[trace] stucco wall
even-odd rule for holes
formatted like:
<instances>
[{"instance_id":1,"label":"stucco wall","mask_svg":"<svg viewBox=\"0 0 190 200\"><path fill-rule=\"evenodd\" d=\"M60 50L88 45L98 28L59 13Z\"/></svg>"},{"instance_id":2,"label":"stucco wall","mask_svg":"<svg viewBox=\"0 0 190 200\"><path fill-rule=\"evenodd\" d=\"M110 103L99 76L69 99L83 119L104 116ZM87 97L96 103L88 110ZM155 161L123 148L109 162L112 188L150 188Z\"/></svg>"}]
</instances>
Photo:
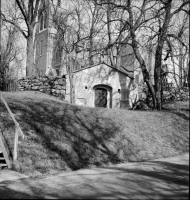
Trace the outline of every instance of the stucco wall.
<instances>
[{"instance_id":1,"label":"stucco wall","mask_svg":"<svg viewBox=\"0 0 190 200\"><path fill-rule=\"evenodd\" d=\"M95 95L94 86L99 85L110 86L112 89L111 95L112 103L111 107L114 108L121 108L130 107L132 99L134 102L134 98L138 95L137 86L135 89L135 85L134 80L129 78L125 75L107 66L102 64L103 65L99 65L79 71L74 74L74 83L75 99L75 104L80 105L94 107L95 105ZM67 74L66 79L67 80L66 87L66 100L70 101L69 100L69 78Z\"/></svg>"}]
</instances>

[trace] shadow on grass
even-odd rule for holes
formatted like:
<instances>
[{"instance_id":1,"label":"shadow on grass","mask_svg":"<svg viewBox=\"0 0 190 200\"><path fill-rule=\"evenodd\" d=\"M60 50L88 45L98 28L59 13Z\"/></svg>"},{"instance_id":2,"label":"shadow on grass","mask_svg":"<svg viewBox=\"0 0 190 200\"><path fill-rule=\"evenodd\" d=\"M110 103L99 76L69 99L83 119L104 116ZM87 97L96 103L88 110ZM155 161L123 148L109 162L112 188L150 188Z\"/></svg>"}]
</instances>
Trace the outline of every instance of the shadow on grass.
<instances>
[{"instance_id":1,"label":"shadow on grass","mask_svg":"<svg viewBox=\"0 0 190 200\"><path fill-rule=\"evenodd\" d=\"M14 166L16 171L28 174L33 175L36 170L37 176L54 174L64 170L76 170L84 168L90 168L96 166L103 166L111 163L114 164L122 162L145 160L150 159L149 155L143 154L139 156L139 152L143 151L140 145L136 144L133 137L131 140L130 135L127 137L119 123L119 121L104 114L104 109L94 109L69 105L49 100L41 101L32 101L28 99L16 100L14 102L8 101L10 107L19 122L26 137L25 141L19 143L18 159L18 163ZM10 118L11 117L0 117L1 119L0 124L5 139L11 152L13 151L14 133L14 125ZM176 146L175 141L169 139L168 142L177 152L181 152L181 144ZM185 141L186 137L176 134L174 139L178 141L180 140ZM6 114L7 112L4 106L0 102L0 112ZM185 151L187 144L184 142Z\"/></svg>"},{"instance_id":2,"label":"shadow on grass","mask_svg":"<svg viewBox=\"0 0 190 200\"><path fill-rule=\"evenodd\" d=\"M92 181L89 182L89 174L83 174L73 175L76 179L76 183L80 184L80 188L76 185L71 185L72 182L65 180L69 180L67 176L57 177L52 187L49 187L47 179L42 182L35 181L33 182L28 179L24 179L17 184L20 188L24 187L20 192L15 190L12 184L6 184L0 188L1 197L2 199L11 198L25 198L32 199L38 198L42 199L47 198L55 198L59 199L63 198L101 199L101 198L128 199L188 199L189 189L189 167L188 163L179 164L162 161L150 161L152 162L141 163L132 168L120 167L105 167L103 172L99 172L99 176L96 174L90 174ZM158 168L157 170L152 171L147 167ZM101 178L101 180L97 180Z\"/></svg>"},{"instance_id":3,"label":"shadow on grass","mask_svg":"<svg viewBox=\"0 0 190 200\"><path fill-rule=\"evenodd\" d=\"M169 102L166 104L164 104L162 109L164 110L162 111L173 113L181 117L186 120L189 120L189 113L190 109L188 104L186 105L180 105L180 101L178 106L176 103L179 103L177 102Z\"/></svg>"},{"instance_id":4,"label":"shadow on grass","mask_svg":"<svg viewBox=\"0 0 190 200\"><path fill-rule=\"evenodd\" d=\"M89 109L81 108L67 104L64 105L54 101L36 102L24 101L21 103L15 100L14 104L9 102L9 105L13 113L18 114L17 118L22 124L22 128L26 136L32 143L36 145L39 143L49 152L49 158L51 161L52 155L55 155L61 158L71 170L77 170L83 168L87 168L91 166L100 166L107 163L117 163L121 161L114 149L110 147L108 143L120 132L120 127L110 119L104 118L97 112L93 112ZM2 122L5 130L13 126L13 123L6 118L2 118ZM14 137L10 138L4 134L4 136L9 146L13 146ZM32 158L32 155L26 155L21 150L18 156L19 158L22 153L22 157L29 156L35 163L35 158ZM1 111L5 111L1 105L0 107ZM64 168L63 163L59 168ZM37 149L34 145L34 151ZM9 144L11 140L13 144ZM51 151L55 153L51 155Z\"/></svg>"},{"instance_id":5,"label":"shadow on grass","mask_svg":"<svg viewBox=\"0 0 190 200\"><path fill-rule=\"evenodd\" d=\"M181 117L186 120L189 120L189 116L186 115L189 114L189 109L180 109L180 110L168 108L164 108L163 111L165 112L169 112L177 115L177 116Z\"/></svg>"},{"instance_id":6,"label":"shadow on grass","mask_svg":"<svg viewBox=\"0 0 190 200\"><path fill-rule=\"evenodd\" d=\"M190 118L185 114L180 112L174 111L173 113L181 117L186 120L189 120ZM189 111L188 110L188 112L189 112Z\"/></svg>"}]
</instances>

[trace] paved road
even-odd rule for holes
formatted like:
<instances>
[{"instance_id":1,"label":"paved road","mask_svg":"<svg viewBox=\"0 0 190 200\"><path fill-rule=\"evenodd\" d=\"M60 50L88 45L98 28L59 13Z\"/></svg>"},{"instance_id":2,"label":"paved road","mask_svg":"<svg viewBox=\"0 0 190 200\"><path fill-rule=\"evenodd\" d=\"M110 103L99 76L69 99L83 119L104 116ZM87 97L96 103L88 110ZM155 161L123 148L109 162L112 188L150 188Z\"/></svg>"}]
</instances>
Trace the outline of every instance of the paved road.
<instances>
[{"instance_id":1,"label":"paved road","mask_svg":"<svg viewBox=\"0 0 190 200\"><path fill-rule=\"evenodd\" d=\"M37 198L46 199L74 198L75 199L149 199L188 199L189 189L189 153L178 157L159 159L142 163L131 163L119 164L111 167L91 169L65 173L58 176L35 180L28 178L5 182L0 182L0 199L5 199L9 198L20 199L24 198L33 199Z\"/></svg>"}]
</instances>

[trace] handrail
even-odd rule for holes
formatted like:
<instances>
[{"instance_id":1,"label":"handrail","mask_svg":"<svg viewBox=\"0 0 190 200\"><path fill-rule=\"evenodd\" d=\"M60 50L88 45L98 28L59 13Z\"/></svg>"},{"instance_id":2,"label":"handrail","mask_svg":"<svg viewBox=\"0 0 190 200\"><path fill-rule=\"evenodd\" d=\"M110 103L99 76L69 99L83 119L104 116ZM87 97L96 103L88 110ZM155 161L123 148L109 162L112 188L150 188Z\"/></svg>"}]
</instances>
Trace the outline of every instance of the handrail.
<instances>
[{"instance_id":1,"label":"handrail","mask_svg":"<svg viewBox=\"0 0 190 200\"><path fill-rule=\"evenodd\" d=\"M2 93L1 95L1 99L6 107L12 119L15 124L16 128L18 128L18 130L22 137L22 139L24 139L24 135L20 127L18 122L16 120L14 116L7 103L3 97Z\"/></svg>"},{"instance_id":2,"label":"handrail","mask_svg":"<svg viewBox=\"0 0 190 200\"><path fill-rule=\"evenodd\" d=\"M0 146L3 153L3 155L7 164L8 168L11 168L11 163L10 163L8 154L5 147L3 143L3 139L1 131L0 132Z\"/></svg>"},{"instance_id":3,"label":"handrail","mask_svg":"<svg viewBox=\"0 0 190 200\"><path fill-rule=\"evenodd\" d=\"M17 156L18 142L18 135L20 132L20 134L22 138L23 139L24 139L24 135L21 129L19 124L16 120L6 101L3 97L2 92L1 94L1 99L8 111L12 119L15 124L16 128L15 133L14 148L13 155L13 161L17 160Z\"/></svg>"}]
</instances>

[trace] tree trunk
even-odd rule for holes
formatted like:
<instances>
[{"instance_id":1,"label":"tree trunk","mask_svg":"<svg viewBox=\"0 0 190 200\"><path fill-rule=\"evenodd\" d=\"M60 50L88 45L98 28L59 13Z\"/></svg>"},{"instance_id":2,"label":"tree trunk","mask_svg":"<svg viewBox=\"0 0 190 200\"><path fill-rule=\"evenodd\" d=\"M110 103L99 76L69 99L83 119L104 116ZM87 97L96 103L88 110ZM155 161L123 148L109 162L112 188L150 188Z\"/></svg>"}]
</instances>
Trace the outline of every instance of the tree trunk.
<instances>
[{"instance_id":1,"label":"tree trunk","mask_svg":"<svg viewBox=\"0 0 190 200\"><path fill-rule=\"evenodd\" d=\"M156 107L156 102L154 86L153 86L150 75L147 69L145 62L142 57L140 53L138 48L138 44L136 40L134 31L132 30L131 30L132 44L136 59L137 59L139 63L142 70L143 78L145 83L147 84L148 90L150 93L152 97L153 109L157 108Z\"/></svg>"},{"instance_id":2,"label":"tree trunk","mask_svg":"<svg viewBox=\"0 0 190 200\"><path fill-rule=\"evenodd\" d=\"M135 33L134 28L132 25L133 25L133 14L131 9L129 5L129 11L128 9L129 14L130 30L131 37L132 41L132 45L135 55L135 56L139 63L142 70L143 77L144 81L147 85L149 91L152 97L153 109L157 108L156 107L156 103L155 92L150 76L150 75L147 69L144 59L142 57L138 48L138 42L137 42ZM130 4L130 1L129 2Z\"/></svg>"},{"instance_id":3,"label":"tree trunk","mask_svg":"<svg viewBox=\"0 0 190 200\"><path fill-rule=\"evenodd\" d=\"M160 27L158 39L158 44L156 49L155 62L154 77L155 85L155 89L156 99L157 109L160 110L162 109L162 99L161 88L162 90L161 76L162 58L162 52L166 36L166 35L170 20L171 10L172 0L168 0L167 4L166 2L165 5L165 14L164 21L162 27Z\"/></svg>"},{"instance_id":4,"label":"tree trunk","mask_svg":"<svg viewBox=\"0 0 190 200\"><path fill-rule=\"evenodd\" d=\"M181 44L179 44L179 55L180 53L179 58L179 87L181 88L183 84L182 85L183 81L183 71L182 73L183 67L183 58L182 53L183 49L182 51L183 46L182 48Z\"/></svg>"},{"instance_id":5,"label":"tree trunk","mask_svg":"<svg viewBox=\"0 0 190 200\"><path fill-rule=\"evenodd\" d=\"M70 103L73 104L73 98L74 100L73 95L73 70L70 58L70 57L67 53L67 62L66 67L67 65L67 71L69 75L70 90Z\"/></svg>"},{"instance_id":6,"label":"tree trunk","mask_svg":"<svg viewBox=\"0 0 190 200\"><path fill-rule=\"evenodd\" d=\"M157 108L156 107L156 100L154 87L152 83L150 75L148 71L145 63L140 54L139 50L136 48L134 48L134 50L136 57L140 64L142 71L144 82L147 84L148 90L150 93L152 97L153 109Z\"/></svg>"},{"instance_id":7,"label":"tree trunk","mask_svg":"<svg viewBox=\"0 0 190 200\"><path fill-rule=\"evenodd\" d=\"M70 88L70 103L73 104L73 74L71 71L69 74Z\"/></svg>"},{"instance_id":8,"label":"tree trunk","mask_svg":"<svg viewBox=\"0 0 190 200\"><path fill-rule=\"evenodd\" d=\"M96 0L94 6L95 6L94 9L91 14L92 14L92 20L90 29L89 40L89 65L94 65L94 60L93 56L94 44L93 37L95 25L96 16L97 8L97 7Z\"/></svg>"},{"instance_id":9,"label":"tree trunk","mask_svg":"<svg viewBox=\"0 0 190 200\"><path fill-rule=\"evenodd\" d=\"M2 58L1 60L2 56L1 54L2 54L1 50L2 52L1 43L1 35L2 23L2 19L1 6L1 0L0 1L0 67L2 67Z\"/></svg>"},{"instance_id":10,"label":"tree trunk","mask_svg":"<svg viewBox=\"0 0 190 200\"><path fill-rule=\"evenodd\" d=\"M111 18L111 8L109 3L107 6L107 27L108 41L108 46L112 43L111 30L110 24ZM116 63L114 61L112 50L112 48L108 48L108 49L107 51L110 63L111 66L115 66L116 68Z\"/></svg>"},{"instance_id":11,"label":"tree trunk","mask_svg":"<svg viewBox=\"0 0 190 200\"><path fill-rule=\"evenodd\" d=\"M133 43L133 48L135 55L137 59L140 64L142 71L144 81L147 85L149 91L152 97L153 105L153 109L157 108L156 107L156 101L154 88L152 83L150 75L148 71L145 63L138 49L136 41L133 35L132 45Z\"/></svg>"},{"instance_id":12,"label":"tree trunk","mask_svg":"<svg viewBox=\"0 0 190 200\"><path fill-rule=\"evenodd\" d=\"M26 76L33 76L35 75L35 71L34 58L34 42L32 34L33 35L32 33L27 39L27 54L26 69Z\"/></svg>"},{"instance_id":13,"label":"tree trunk","mask_svg":"<svg viewBox=\"0 0 190 200\"><path fill-rule=\"evenodd\" d=\"M90 66L94 64L93 57L93 52L92 54L93 50L93 34L92 36L93 32L93 28L91 28L92 30L90 32L90 36L89 40L90 38L89 45L89 64Z\"/></svg>"},{"instance_id":14,"label":"tree trunk","mask_svg":"<svg viewBox=\"0 0 190 200\"><path fill-rule=\"evenodd\" d=\"M158 46L156 52L155 66L154 75L155 86L156 102L157 105L156 106L158 110L161 110L162 108L162 101L161 88L162 90L161 74L162 58L162 49L163 45L161 44L160 43L160 47L158 43Z\"/></svg>"},{"instance_id":15,"label":"tree trunk","mask_svg":"<svg viewBox=\"0 0 190 200\"><path fill-rule=\"evenodd\" d=\"M190 61L188 64L188 73L187 80L188 86L190 89L190 74L189 70L190 66Z\"/></svg>"}]
</instances>

